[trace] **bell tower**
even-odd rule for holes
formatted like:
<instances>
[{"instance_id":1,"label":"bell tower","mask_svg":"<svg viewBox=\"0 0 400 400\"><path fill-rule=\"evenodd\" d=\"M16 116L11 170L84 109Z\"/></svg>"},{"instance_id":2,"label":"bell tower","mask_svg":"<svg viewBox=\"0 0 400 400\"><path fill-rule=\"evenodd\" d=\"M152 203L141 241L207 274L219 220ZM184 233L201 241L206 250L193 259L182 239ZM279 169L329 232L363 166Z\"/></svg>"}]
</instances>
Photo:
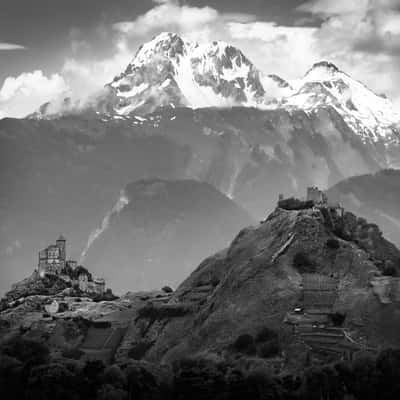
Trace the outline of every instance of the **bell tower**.
<instances>
[{"instance_id":1,"label":"bell tower","mask_svg":"<svg viewBox=\"0 0 400 400\"><path fill-rule=\"evenodd\" d=\"M58 247L60 252L60 258L59 256L60 266L62 270L65 266L66 260L66 240L63 235L60 235L56 242L56 247Z\"/></svg>"}]
</instances>

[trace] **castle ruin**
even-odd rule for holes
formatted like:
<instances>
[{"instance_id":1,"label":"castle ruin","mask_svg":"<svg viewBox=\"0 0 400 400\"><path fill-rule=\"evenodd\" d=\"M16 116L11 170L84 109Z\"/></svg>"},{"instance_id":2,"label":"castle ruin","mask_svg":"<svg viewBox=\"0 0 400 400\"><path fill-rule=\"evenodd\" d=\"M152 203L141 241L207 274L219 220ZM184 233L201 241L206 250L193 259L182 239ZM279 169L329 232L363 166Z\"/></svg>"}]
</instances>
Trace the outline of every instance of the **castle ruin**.
<instances>
[{"instance_id":1,"label":"castle ruin","mask_svg":"<svg viewBox=\"0 0 400 400\"><path fill-rule=\"evenodd\" d=\"M298 210L314 208L326 209L331 210L335 210L338 215L343 216L344 210L342 206L337 202L330 201L325 191L320 190L317 186L312 186L307 188L306 197L302 199L298 199L293 197L288 198L284 198L284 194L279 194L278 203L278 207L288 210Z\"/></svg>"},{"instance_id":2,"label":"castle ruin","mask_svg":"<svg viewBox=\"0 0 400 400\"><path fill-rule=\"evenodd\" d=\"M306 201L313 201L315 205L327 205L328 203L328 198L325 192L321 190L316 186L312 186L307 188L307 196Z\"/></svg>"}]
</instances>

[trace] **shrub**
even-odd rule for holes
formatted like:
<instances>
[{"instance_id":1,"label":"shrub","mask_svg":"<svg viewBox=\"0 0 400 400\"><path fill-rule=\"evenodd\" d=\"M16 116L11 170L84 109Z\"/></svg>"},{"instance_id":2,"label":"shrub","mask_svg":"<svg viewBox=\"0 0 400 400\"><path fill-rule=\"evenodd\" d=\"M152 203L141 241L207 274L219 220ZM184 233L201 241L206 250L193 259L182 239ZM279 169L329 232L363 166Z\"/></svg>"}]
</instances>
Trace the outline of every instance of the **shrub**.
<instances>
[{"instance_id":1,"label":"shrub","mask_svg":"<svg viewBox=\"0 0 400 400\"><path fill-rule=\"evenodd\" d=\"M275 356L279 354L281 349L280 346L278 339L274 339L262 344L259 349L258 354L260 357L265 358L270 358Z\"/></svg>"},{"instance_id":2,"label":"shrub","mask_svg":"<svg viewBox=\"0 0 400 400\"><path fill-rule=\"evenodd\" d=\"M43 344L38 342L17 337L10 340L3 345L2 352L4 354L17 359L22 362L26 363L30 363L32 365L36 365L43 364L47 362L49 358L49 351L48 347Z\"/></svg>"},{"instance_id":3,"label":"shrub","mask_svg":"<svg viewBox=\"0 0 400 400\"><path fill-rule=\"evenodd\" d=\"M266 342L270 340L275 339L278 337L278 334L273 330L267 327L266 327L262 329L261 329L258 334L257 334L255 339L256 343Z\"/></svg>"},{"instance_id":4,"label":"shrub","mask_svg":"<svg viewBox=\"0 0 400 400\"><path fill-rule=\"evenodd\" d=\"M233 348L235 351L250 355L251 355L256 353L256 348L253 337L251 335L247 334L242 334L237 338L233 344Z\"/></svg>"},{"instance_id":5,"label":"shrub","mask_svg":"<svg viewBox=\"0 0 400 400\"><path fill-rule=\"evenodd\" d=\"M146 318L154 320L158 320L179 317L183 316L192 311L189 306L182 304L163 304L161 305L147 305L138 311L139 318Z\"/></svg>"},{"instance_id":6,"label":"shrub","mask_svg":"<svg viewBox=\"0 0 400 400\"><path fill-rule=\"evenodd\" d=\"M173 289L172 288L168 286L164 286L162 289L163 292L168 293L172 293L173 291Z\"/></svg>"},{"instance_id":7,"label":"shrub","mask_svg":"<svg viewBox=\"0 0 400 400\"><path fill-rule=\"evenodd\" d=\"M391 276L393 277L397 276L397 270L394 264L395 263L389 262L388 261L384 267L383 271L383 275L387 276Z\"/></svg>"},{"instance_id":8,"label":"shrub","mask_svg":"<svg viewBox=\"0 0 400 400\"><path fill-rule=\"evenodd\" d=\"M72 348L70 349L66 349L62 352L62 356L65 358L71 359L78 360L81 358L84 353L83 351L77 348Z\"/></svg>"},{"instance_id":9,"label":"shrub","mask_svg":"<svg viewBox=\"0 0 400 400\"><path fill-rule=\"evenodd\" d=\"M220 282L220 281L217 276L213 276L211 279L211 283L213 287L216 287Z\"/></svg>"},{"instance_id":10,"label":"shrub","mask_svg":"<svg viewBox=\"0 0 400 400\"><path fill-rule=\"evenodd\" d=\"M346 315L342 313L336 312L337 313L330 314L330 318L334 326L342 326L346 317Z\"/></svg>"},{"instance_id":11,"label":"shrub","mask_svg":"<svg viewBox=\"0 0 400 400\"><path fill-rule=\"evenodd\" d=\"M152 345L153 344L145 341L139 341L141 342L134 343L130 349L128 353L129 357L135 360L141 360Z\"/></svg>"},{"instance_id":12,"label":"shrub","mask_svg":"<svg viewBox=\"0 0 400 400\"><path fill-rule=\"evenodd\" d=\"M114 365L105 368L103 375L103 379L104 383L109 384L116 388L122 388L125 386L126 382L126 378L124 374L119 367L120 366Z\"/></svg>"},{"instance_id":13,"label":"shrub","mask_svg":"<svg viewBox=\"0 0 400 400\"><path fill-rule=\"evenodd\" d=\"M343 240L347 241L351 241L352 239L351 234L347 233L343 226L338 226L334 229L333 233L337 236Z\"/></svg>"},{"instance_id":14,"label":"shrub","mask_svg":"<svg viewBox=\"0 0 400 400\"><path fill-rule=\"evenodd\" d=\"M312 273L316 271L315 265L313 262L305 252L300 252L296 253L293 259L293 266L302 273Z\"/></svg>"},{"instance_id":15,"label":"shrub","mask_svg":"<svg viewBox=\"0 0 400 400\"><path fill-rule=\"evenodd\" d=\"M338 240L333 238L331 238L327 240L326 245L329 248L333 250L338 250L340 248L340 244Z\"/></svg>"}]
</instances>

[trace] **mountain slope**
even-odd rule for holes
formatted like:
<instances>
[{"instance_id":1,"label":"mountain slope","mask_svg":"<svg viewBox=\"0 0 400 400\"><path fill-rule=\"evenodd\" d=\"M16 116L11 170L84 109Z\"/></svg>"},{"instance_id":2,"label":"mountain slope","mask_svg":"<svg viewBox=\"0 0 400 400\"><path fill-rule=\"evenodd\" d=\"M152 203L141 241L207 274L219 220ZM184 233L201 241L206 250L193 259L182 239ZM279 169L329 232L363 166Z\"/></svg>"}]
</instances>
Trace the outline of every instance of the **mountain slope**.
<instances>
[{"instance_id":1,"label":"mountain slope","mask_svg":"<svg viewBox=\"0 0 400 400\"><path fill-rule=\"evenodd\" d=\"M215 252L226 245L240 228L254 222L246 212L210 185L190 180L176 181L168 181L157 179L136 182L128 185L124 191L123 201L119 201L120 206L114 207L112 212L105 217L101 228L92 234L83 261L99 274L106 277L111 286L121 292L159 288L167 284L175 287L207 255Z\"/></svg>"},{"instance_id":2,"label":"mountain slope","mask_svg":"<svg viewBox=\"0 0 400 400\"><path fill-rule=\"evenodd\" d=\"M384 170L374 174L370 174L352 177L340 182L329 189L328 193L329 197L338 201L346 208L359 215L364 217L380 226L386 236L398 246L400 246L400 206L399 202L400 196L400 171L394 170Z\"/></svg>"},{"instance_id":3,"label":"mountain slope","mask_svg":"<svg viewBox=\"0 0 400 400\"><path fill-rule=\"evenodd\" d=\"M170 315L165 306L143 309L129 340L155 342L143 357L148 360L169 362L177 358L199 354L219 355L226 358L242 352L251 356L256 351L238 344L239 335L252 335L258 345L269 338L278 336L284 355L285 366L306 363L306 351L317 357L327 353L332 357L342 357L344 352L364 349L399 345L399 338L396 332L400 327L398 292L400 285L399 278L383 277L381 271L388 265L398 264L400 251L381 236L378 228L348 212L341 216L340 212L314 209L289 211L278 208L259 226L242 230L227 249L205 260L177 290L169 303ZM340 321L332 322L330 315L338 313L343 316ZM246 336L246 347L251 340ZM267 334L259 335L268 328Z\"/></svg>"}]
</instances>

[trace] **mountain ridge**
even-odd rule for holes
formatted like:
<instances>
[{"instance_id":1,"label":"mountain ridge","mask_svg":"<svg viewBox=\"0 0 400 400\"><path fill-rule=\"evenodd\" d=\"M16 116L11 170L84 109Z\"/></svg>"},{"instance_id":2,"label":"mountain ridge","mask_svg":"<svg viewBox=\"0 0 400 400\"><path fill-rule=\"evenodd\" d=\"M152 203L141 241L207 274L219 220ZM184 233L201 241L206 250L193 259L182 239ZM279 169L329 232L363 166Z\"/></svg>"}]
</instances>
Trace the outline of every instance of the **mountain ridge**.
<instances>
[{"instance_id":1,"label":"mountain ridge","mask_svg":"<svg viewBox=\"0 0 400 400\"><path fill-rule=\"evenodd\" d=\"M226 43L217 41L201 44L187 41L175 33L163 32L148 42L140 46L135 56L122 73L118 75L110 82L105 84L104 90L98 98L92 98L87 105L72 102L69 98L64 100L60 113L52 113L51 103L42 106L31 118L55 118L70 112L77 114L90 110L97 113L100 118L106 116L144 116L155 111L161 107L188 107L194 109L209 107L226 108L237 106L274 110L302 110L307 113L318 112L326 108L332 107L339 113L351 130L365 142L374 143L383 143L387 146L400 143L400 116L389 99L377 95L366 86L341 70L333 62L321 61L316 63L299 79L288 81L273 73L263 73L245 56L241 50Z\"/></svg>"}]
</instances>

